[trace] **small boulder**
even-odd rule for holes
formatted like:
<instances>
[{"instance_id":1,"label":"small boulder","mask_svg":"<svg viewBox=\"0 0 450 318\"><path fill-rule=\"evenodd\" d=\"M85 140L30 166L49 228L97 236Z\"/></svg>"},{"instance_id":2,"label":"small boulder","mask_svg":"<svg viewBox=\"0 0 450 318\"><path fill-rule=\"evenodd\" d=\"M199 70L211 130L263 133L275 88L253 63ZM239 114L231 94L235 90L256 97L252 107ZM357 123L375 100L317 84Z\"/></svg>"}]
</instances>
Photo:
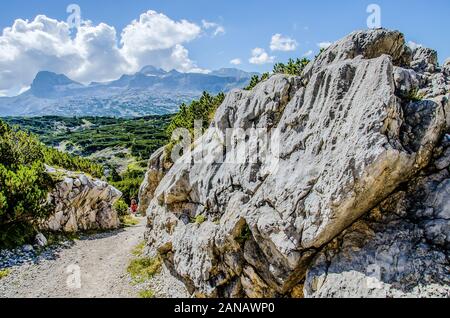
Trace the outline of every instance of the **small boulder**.
<instances>
[{"instance_id":1,"label":"small boulder","mask_svg":"<svg viewBox=\"0 0 450 318\"><path fill-rule=\"evenodd\" d=\"M48 242L46 238L42 233L38 233L35 238L35 242L37 246L42 247L43 247L47 246Z\"/></svg>"},{"instance_id":2,"label":"small boulder","mask_svg":"<svg viewBox=\"0 0 450 318\"><path fill-rule=\"evenodd\" d=\"M32 245L26 244L28 245L24 245L22 248L23 252L27 252L26 253L34 251L34 249Z\"/></svg>"},{"instance_id":3,"label":"small boulder","mask_svg":"<svg viewBox=\"0 0 450 318\"><path fill-rule=\"evenodd\" d=\"M79 176L79 180L81 181L82 185L84 185L84 186L88 184L89 182L88 178L84 175L83 174Z\"/></svg>"},{"instance_id":4,"label":"small boulder","mask_svg":"<svg viewBox=\"0 0 450 318\"><path fill-rule=\"evenodd\" d=\"M79 179L75 179L74 182L74 184L76 187L80 187L82 184L80 180Z\"/></svg>"}]
</instances>

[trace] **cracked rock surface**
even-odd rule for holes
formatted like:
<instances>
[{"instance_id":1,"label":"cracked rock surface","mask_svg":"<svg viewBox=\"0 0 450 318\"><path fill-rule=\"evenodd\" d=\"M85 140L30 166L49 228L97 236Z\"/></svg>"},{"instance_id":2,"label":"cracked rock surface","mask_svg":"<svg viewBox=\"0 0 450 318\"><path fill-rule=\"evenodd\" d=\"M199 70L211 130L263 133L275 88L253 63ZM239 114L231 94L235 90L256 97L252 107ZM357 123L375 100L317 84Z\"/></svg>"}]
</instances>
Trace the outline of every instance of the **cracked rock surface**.
<instances>
[{"instance_id":1,"label":"cracked rock surface","mask_svg":"<svg viewBox=\"0 0 450 318\"><path fill-rule=\"evenodd\" d=\"M439 69L433 50L409 50L401 32L381 30L355 32L331 46L307 66L302 77L274 75L250 91L235 90L229 93L217 111L212 125L193 147L167 171L150 164L149 173L161 177L156 189L142 194L140 199L150 201L147 211L148 223L146 237L151 253L160 254L173 275L185 284L191 294L200 297L223 297L330 296L444 296L448 291L449 208L448 203L448 135L450 124L448 95L449 78L445 68ZM389 274L373 279L371 270L379 259ZM361 282L368 280L378 287L375 292L362 291Z\"/></svg>"},{"instance_id":2,"label":"cracked rock surface","mask_svg":"<svg viewBox=\"0 0 450 318\"><path fill-rule=\"evenodd\" d=\"M70 233L91 230L108 230L118 228L120 222L117 213L113 208L114 203L122 196L121 192L107 183L103 181L89 177L82 173L78 173L47 167L47 173L62 180L57 182L53 190L48 197L49 201L54 205L55 209L51 216L47 219L41 222L40 227L42 230L59 231Z\"/></svg>"},{"instance_id":3,"label":"cracked rock surface","mask_svg":"<svg viewBox=\"0 0 450 318\"><path fill-rule=\"evenodd\" d=\"M450 264L448 251L450 247L450 177L448 168L441 170L437 167L431 165L423 174L404 185L359 221L353 225L319 253L308 271L305 287L305 296L316 297L450 297ZM448 160L448 150L441 159Z\"/></svg>"}]
</instances>

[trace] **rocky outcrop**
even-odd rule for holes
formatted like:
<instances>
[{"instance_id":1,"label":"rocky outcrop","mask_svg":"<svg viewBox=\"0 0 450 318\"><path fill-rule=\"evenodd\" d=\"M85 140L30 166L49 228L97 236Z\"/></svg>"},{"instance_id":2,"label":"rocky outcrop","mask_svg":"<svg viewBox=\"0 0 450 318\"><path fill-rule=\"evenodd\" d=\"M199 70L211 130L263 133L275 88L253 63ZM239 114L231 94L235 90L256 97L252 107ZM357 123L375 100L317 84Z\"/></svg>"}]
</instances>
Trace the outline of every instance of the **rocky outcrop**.
<instances>
[{"instance_id":1,"label":"rocky outcrop","mask_svg":"<svg viewBox=\"0 0 450 318\"><path fill-rule=\"evenodd\" d=\"M309 64L305 69L304 76L307 79L327 66L336 62L355 58L359 56L364 59L371 59L379 57L384 54L391 57L394 65L407 66L411 63L413 53L410 48L406 46L404 36L401 32L382 29L376 29L369 32L365 31L357 31L331 45L331 46L319 55L314 62Z\"/></svg>"},{"instance_id":2,"label":"rocky outcrop","mask_svg":"<svg viewBox=\"0 0 450 318\"><path fill-rule=\"evenodd\" d=\"M308 271L305 286L306 297L450 297L450 264L448 260L450 245L450 176L448 168L450 161L450 140L446 137L443 148L437 150L441 154L434 163L427 168L421 176L416 177L404 185L337 238L322 251L318 255Z\"/></svg>"},{"instance_id":3,"label":"rocky outcrop","mask_svg":"<svg viewBox=\"0 0 450 318\"><path fill-rule=\"evenodd\" d=\"M418 48L414 50L412 60L410 64L411 68L418 72L425 73L432 73L436 72L438 63L438 59L437 52L431 49L422 47L418 47Z\"/></svg>"},{"instance_id":4,"label":"rocky outcrop","mask_svg":"<svg viewBox=\"0 0 450 318\"><path fill-rule=\"evenodd\" d=\"M154 196L154 192L167 171L171 167L171 163L165 159L166 154L165 151L165 147L162 147L154 153L151 157L148 162L148 168L144 178L144 180L140 187L139 192L139 214L145 215L149 205Z\"/></svg>"},{"instance_id":5,"label":"rocky outcrop","mask_svg":"<svg viewBox=\"0 0 450 318\"><path fill-rule=\"evenodd\" d=\"M414 265L403 271L393 268L393 274L384 280L386 295L432 295L443 295L446 291L443 275L448 257L448 207L445 202L446 188L439 194L434 182L422 189L412 189L419 184L428 184L425 173L432 165L441 170L430 172L429 176L439 174L445 186L448 179L448 162L443 138L450 128L448 96L436 84L439 78L443 79L441 86L447 89L450 80L439 68L433 54L426 50L412 51L406 46L402 33L385 30L371 30L352 34L331 46L306 67L303 77L276 75L258 85L251 91L236 90L229 93L218 110L211 126L183 157L179 159L160 181L147 210L148 222L147 240L152 253L160 254L173 274L185 283L191 293L200 297L267 297L300 295L303 283L306 296L383 295L360 292L359 282L368 276L365 266L375 259L368 256L375 250L387 246L394 248L386 253L392 255L396 250L390 242L401 244L399 238L404 238L405 260L412 260ZM420 209L413 203L421 201L434 211L421 227L414 218ZM404 206L406 213L398 214L395 197L402 194L412 204ZM347 271L359 273L351 281L344 276L336 276L335 281L342 284L324 284L335 273L347 275ZM433 262L441 262L426 276L420 275ZM382 221L370 217L383 205ZM427 201L416 195L428 190ZM347 282L343 294L336 291ZM422 257L425 251L430 251L430 258ZM396 217L404 228L397 228ZM370 222L375 222L376 228L370 229ZM347 260L350 252L358 254ZM424 248L416 244L423 239ZM411 189L402 190L410 183Z\"/></svg>"},{"instance_id":6,"label":"rocky outcrop","mask_svg":"<svg viewBox=\"0 0 450 318\"><path fill-rule=\"evenodd\" d=\"M55 169L48 167L47 172L52 176L60 180L56 184L54 189L49 195L49 200L55 208L55 210L51 217L41 223L39 227L43 230L60 231L71 233L89 230L103 230L114 229L118 227L120 223L117 213L113 208L114 203L121 197L122 193L105 182L100 180L89 177L84 174Z\"/></svg>"},{"instance_id":7,"label":"rocky outcrop","mask_svg":"<svg viewBox=\"0 0 450 318\"><path fill-rule=\"evenodd\" d=\"M445 76L446 75L448 78L450 75L450 58L446 60L443 66L443 71Z\"/></svg>"}]
</instances>

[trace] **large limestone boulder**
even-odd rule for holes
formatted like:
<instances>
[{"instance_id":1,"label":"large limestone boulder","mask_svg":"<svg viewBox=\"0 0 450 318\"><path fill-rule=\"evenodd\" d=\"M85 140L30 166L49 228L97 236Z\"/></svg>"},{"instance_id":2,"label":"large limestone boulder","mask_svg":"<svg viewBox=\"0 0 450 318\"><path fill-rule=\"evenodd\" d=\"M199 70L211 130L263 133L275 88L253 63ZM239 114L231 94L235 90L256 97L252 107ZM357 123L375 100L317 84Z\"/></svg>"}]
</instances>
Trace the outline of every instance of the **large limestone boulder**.
<instances>
[{"instance_id":1,"label":"large limestone boulder","mask_svg":"<svg viewBox=\"0 0 450 318\"><path fill-rule=\"evenodd\" d=\"M120 223L117 213L113 208L114 203L122 196L121 192L103 181L89 177L84 174L55 169L48 167L46 172L62 180L56 183L54 189L49 195L49 200L55 208L54 212L48 219L43 221L40 226L41 230L60 231L72 233L80 231L93 230L105 230L114 229L118 227Z\"/></svg>"},{"instance_id":2,"label":"large limestone boulder","mask_svg":"<svg viewBox=\"0 0 450 318\"><path fill-rule=\"evenodd\" d=\"M413 71L396 77L396 68L407 68L411 60L411 51L406 47L402 33L383 30L373 30L354 33L330 47L306 68L304 78L276 74L249 91L233 90L217 111L212 125L184 156L177 161L160 182L148 207L148 229L146 235L151 252L160 254L171 271L197 296L234 296L267 297L296 294L315 255L350 226L430 165L447 124L444 112L448 107L446 96L438 96L433 99L412 102L398 92L411 90L421 82L412 81Z\"/></svg>"}]
</instances>

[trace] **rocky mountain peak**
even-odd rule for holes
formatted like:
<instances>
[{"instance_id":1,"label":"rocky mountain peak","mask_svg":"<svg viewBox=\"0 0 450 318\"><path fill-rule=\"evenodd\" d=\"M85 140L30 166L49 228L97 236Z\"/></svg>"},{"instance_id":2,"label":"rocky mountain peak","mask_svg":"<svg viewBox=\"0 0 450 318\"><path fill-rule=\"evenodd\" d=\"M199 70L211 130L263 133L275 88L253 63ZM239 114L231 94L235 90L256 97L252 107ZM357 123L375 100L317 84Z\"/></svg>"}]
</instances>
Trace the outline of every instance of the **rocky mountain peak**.
<instances>
[{"instance_id":1,"label":"rocky mountain peak","mask_svg":"<svg viewBox=\"0 0 450 318\"><path fill-rule=\"evenodd\" d=\"M49 96L59 90L67 88L82 87L83 85L74 81L70 79L66 76L62 74L57 74L52 72L46 71L38 72L35 78L32 83L30 90L34 96L41 97L45 97Z\"/></svg>"},{"instance_id":2,"label":"rocky mountain peak","mask_svg":"<svg viewBox=\"0 0 450 318\"><path fill-rule=\"evenodd\" d=\"M154 75L152 76L160 76L166 74L167 72L160 68L157 68L153 66L149 65L142 68L142 69L138 72L148 76Z\"/></svg>"}]
</instances>

